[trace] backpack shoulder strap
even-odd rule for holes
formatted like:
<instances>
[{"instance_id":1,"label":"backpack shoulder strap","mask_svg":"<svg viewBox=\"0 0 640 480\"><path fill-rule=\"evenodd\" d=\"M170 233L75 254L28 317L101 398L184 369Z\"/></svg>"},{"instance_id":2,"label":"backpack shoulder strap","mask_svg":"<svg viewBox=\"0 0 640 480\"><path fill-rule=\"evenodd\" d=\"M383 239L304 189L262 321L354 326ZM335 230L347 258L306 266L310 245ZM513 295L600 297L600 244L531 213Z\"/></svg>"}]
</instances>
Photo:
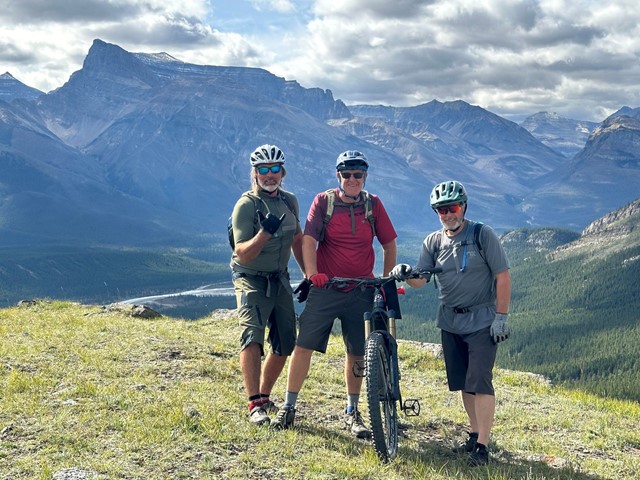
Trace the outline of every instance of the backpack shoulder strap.
<instances>
[{"instance_id":1,"label":"backpack shoulder strap","mask_svg":"<svg viewBox=\"0 0 640 480\"><path fill-rule=\"evenodd\" d=\"M480 240L480 233L484 225L482 222L476 222L474 226L474 242L480 255L484 258L484 254L482 252L482 246Z\"/></svg>"},{"instance_id":2,"label":"backpack shoulder strap","mask_svg":"<svg viewBox=\"0 0 640 480\"><path fill-rule=\"evenodd\" d=\"M259 222L258 213L259 209L264 215L266 208L266 213L270 212L267 205L262 198L255 194L251 191L246 191L241 195L248 197L253 201L255 210L254 223L255 224Z\"/></svg>"},{"instance_id":3,"label":"backpack shoulder strap","mask_svg":"<svg viewBox=\"0 0 640 480\"><path fill-rule=\"evenodd\" d=\"M362 190L363 197L365 209L365 217L369 222L372 229L373 234L374 238L376 236L375 223L375 218L373 214L373 203L371 195L365 190Z\"/></svg>"},{"instance_id":4,"label":"backpack shoulder strap","mask_svg":"<svg viewBox=\"0 0 640 480\"><path fill-rule=\"evenodd\" d=\"M258 201L262 201L262 200L259 196L255 194L251 191L246 191L241 195L250 198L255 203L253 204L257 204Z\"/></svg>"},{"instance_id":5,"label":"backpack shoulder strap","mask_svg":"<svg viewBox=\"0 0 640 480\"><path fill-rule=\"evenodd\" d=\"M323 241L324 239L325 232L327 225L332 217L335 205L336 195L335 189L329 189L324 193L326 193L327 203L325 215L323 219L323 223L321 231L319 237L319 241Z\"/></svg>"},{"instance_id":6,"label":"backpack shoulder strap","mask_svg":"<svg viewBox=\"0 0 640 480\"><path fill-rule=\"evenodd\" d=\"M281 189L279 193L283 201L287 207L294 215L297 221L299 221L299 217L298 213L295 208L290 196L288 193Z\"/></svg>"}]
</instances>

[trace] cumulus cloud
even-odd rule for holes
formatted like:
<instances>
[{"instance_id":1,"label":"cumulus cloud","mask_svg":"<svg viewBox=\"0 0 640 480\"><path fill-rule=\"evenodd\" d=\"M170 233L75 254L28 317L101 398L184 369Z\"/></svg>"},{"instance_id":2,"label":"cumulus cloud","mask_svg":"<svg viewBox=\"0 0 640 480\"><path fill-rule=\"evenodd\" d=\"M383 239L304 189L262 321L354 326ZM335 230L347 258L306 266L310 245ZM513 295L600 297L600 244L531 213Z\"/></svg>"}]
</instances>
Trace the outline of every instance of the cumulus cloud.
<instances>
[{"instance_id":1,"label":"cumulus cloud","mask_svg":"<svg viewBox=\"0 0 640 480\"><path fill-rule=\"evenodd\" d=\"M640 106L638 86L640 43L640 4L635 0L482 0L340 0L185 0L177 2L162 0L69 0L60 3L49 0L5 0L0 13L0 60L14 76L29 85L45 90L59 87L81 64L93 40L98 38L134 52L166 52L179 59L195 63L261 67L309 87L329 88L347 104L368 103L407 106L436 100L445 101L461 99L508 117L548 110L581 119L600 120L623 105Z\"/></svg>"},{"instance_id":2,"label":"cumulus cloud","mask_svg":"<svg viewBox=\"0 0 640 480\"><path fill-rule=\"evenodd\" d=\"M266 10L272 10L278 12L284 13L288 13L296 11L296 7L293 1L289 0L251 0L252 5L259 11Z\"/></svg>"},{"instance_id":3,"label":"cumulus cloud","mask_svg":"<svg viewBox=\"0 0 640 480\"><path fill-rule=\"evenodd\" d=\"M637 60L639 49L637 18L640 14L640 6L636 1L622 0L607 3L588 0L488 0L481 2L470 0L405 0L393 2L384 1L346 0L342 2L318 0L315 7L316 18L308 23L306 40L297 53L279 64L280 71L305 83L325 86L348 103L373 103L411 105L436 99L443 101L461 99L507 116L521 113L560 109L581 113L581 118L598 120L625 104L638 101L636 81L614 86L609 96L599 93L605 85L611 85L619 78L632 78L640 72ZM582 92L582 106L569 108L567 98L576 103L577 92Z\"/></svg>"}]
</instances>

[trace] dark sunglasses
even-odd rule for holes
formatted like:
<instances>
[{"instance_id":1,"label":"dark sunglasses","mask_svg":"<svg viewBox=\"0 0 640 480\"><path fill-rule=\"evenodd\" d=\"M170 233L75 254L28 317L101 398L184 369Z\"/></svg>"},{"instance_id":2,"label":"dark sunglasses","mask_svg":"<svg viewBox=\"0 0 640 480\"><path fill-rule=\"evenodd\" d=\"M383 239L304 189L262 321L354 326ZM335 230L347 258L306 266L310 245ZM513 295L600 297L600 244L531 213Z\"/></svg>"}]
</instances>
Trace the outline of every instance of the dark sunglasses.
<instances>
[{"instance_id":1,"label":"dark sunglasses","mask_svg":"<svg viewBox=\"0 0 640 480\"><path fill-rule=\"evenodd\" d=\"M344 179L348 179L352 176L356 179L362 179L364 175L364 173L362 172L353 173L345 172L340 172L341 177Z\"/></svg>"},{"instance_id":2,"label":"dark sunglasses","mask_svg":"<svg viewBox=\"0 0 640 480\"><path fill-rule=\"evenodd\" d=\"M282 165L274 165L270 167L256 167L257 170L259 174L264 175L268 174L270 172L269 171L274 174L275 174L279 173L282 169Z\"/></svg>"},{"instance_id":3,"label":"dark sunglasses","mask_svg":"<svg viewBox=\"0 0 640 480\"><path fill-rule=\"evenodd\" d=\"M438 207L434 209L437 213L442 215L446 214L450 212L455 214L461 211L463 207L463 206L459 204L457 205L452 205L440 207Z\"/></svg>"}]
</instances>

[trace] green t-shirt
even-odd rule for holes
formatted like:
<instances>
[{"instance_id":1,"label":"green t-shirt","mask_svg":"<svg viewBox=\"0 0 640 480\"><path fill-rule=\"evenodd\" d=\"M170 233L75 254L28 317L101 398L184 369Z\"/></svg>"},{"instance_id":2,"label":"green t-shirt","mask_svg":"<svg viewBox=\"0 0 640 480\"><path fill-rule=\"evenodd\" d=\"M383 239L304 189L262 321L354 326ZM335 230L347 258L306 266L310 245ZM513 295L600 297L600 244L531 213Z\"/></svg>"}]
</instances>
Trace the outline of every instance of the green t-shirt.
<instances>
[{"instance_id":1,"label":"green t-shirt","mask_svg":"<svg viewBox=\"0 0 640 480\"><path fill-rule=\"evenodd\" d=\"M236 203L232 215L232 225L234 237L236 244L249 240L255 236L260 228L256 207L266 216L269 212L278 217L285 213L285 217L279 229L267 242L258 256L252 261L245 264L240 263L234 252L231 265L235 264L248 269L261 272L274 272L286 269L291 255L291 246L296 233L301 232L301 228L298 220L299 210L297 198L292 193L279 190L277 195L272 197L263 192L259 193L259 200L243 194ZM289 203L294 209L293 213L283 199L281 195L286 195Z\"/></svg>"}]
</instances>

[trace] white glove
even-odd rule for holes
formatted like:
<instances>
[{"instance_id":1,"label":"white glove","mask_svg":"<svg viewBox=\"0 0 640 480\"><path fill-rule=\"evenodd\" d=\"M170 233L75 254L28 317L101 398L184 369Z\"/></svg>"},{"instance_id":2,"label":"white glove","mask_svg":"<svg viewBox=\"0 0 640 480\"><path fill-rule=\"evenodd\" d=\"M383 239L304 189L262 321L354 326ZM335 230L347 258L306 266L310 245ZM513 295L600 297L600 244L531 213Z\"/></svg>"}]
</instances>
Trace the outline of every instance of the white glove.
<instances>
[{"instance_id":1,"label":"white glove","mask_svg":"<svg viewBox=\"0 0 640 480\"><path fill-rule=\"evenodd\" d=\"M508 324L508 314L496 313L495 318L490 328L490 333L493 339L494 343L498 344L499 343L509 338L510 330Z\"/></svg>"},{"instance_id":2,"label":"white glove","mask_svg":"<svg viewBox=\"0 0 640 480\"><path fill-rule=\"evenodd\" d=\"M407 279L412 273L412 267L407 264L398 264L390 271L390 276L395 278L398 281L403 281Z\"/></svg>"}]
</instances>

